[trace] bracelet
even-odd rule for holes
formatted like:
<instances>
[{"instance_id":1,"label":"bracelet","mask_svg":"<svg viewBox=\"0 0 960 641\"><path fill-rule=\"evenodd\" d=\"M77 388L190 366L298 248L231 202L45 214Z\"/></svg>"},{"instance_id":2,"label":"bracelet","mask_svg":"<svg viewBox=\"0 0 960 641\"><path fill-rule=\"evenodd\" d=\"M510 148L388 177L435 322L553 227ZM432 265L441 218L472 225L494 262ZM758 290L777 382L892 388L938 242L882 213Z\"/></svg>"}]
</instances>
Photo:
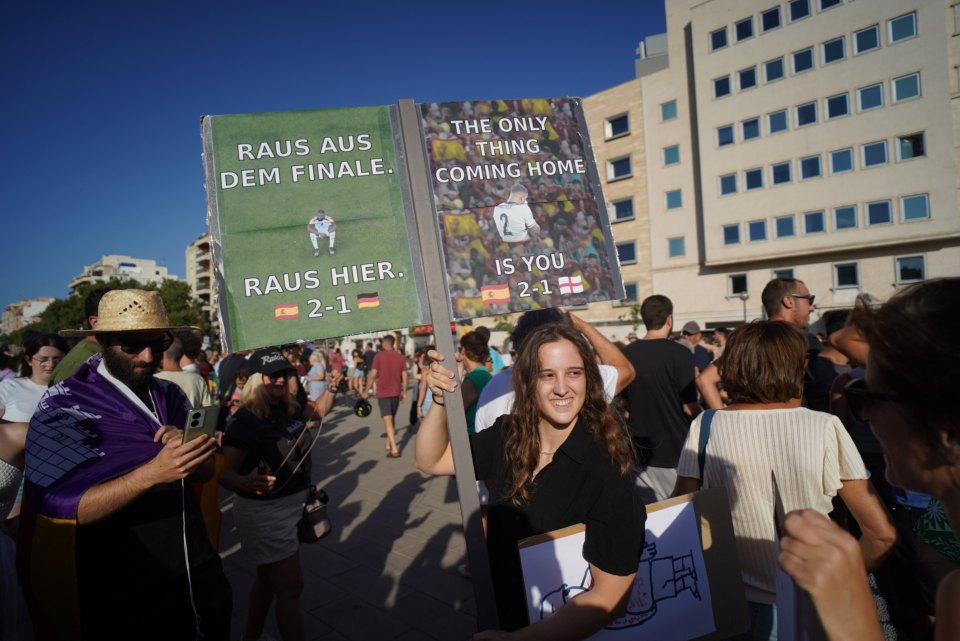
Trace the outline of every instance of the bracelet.
<instances>
[{"instance_id":1,"label":"bracelet","mask_svg":"<svg viewBox=\"0 0 960 641\"><path fill-rule=\"evenodd\" d=\"M432 398L433 403L437 404L437 405L442 407L446 404L437 400L437 396L435 393L431 392Z\"/></svg>"}]
</instances>

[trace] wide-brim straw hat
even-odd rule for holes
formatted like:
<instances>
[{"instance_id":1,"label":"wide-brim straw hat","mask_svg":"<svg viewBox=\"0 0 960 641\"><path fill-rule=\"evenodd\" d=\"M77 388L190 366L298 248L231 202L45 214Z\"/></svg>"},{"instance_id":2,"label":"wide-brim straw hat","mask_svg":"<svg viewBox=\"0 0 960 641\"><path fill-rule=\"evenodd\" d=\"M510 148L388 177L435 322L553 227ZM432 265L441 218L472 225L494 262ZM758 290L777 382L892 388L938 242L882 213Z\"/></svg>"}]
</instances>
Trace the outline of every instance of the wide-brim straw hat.
<instances>
[{"instance_id":1,"label":"wide-brim straw hat","mask_svg":"<svg viewBox=\"0 0 960 641\"><path fill-rule=\"evenodd\" d=\"M97 334L160 331L180 332L199 331L199 328L191 326L171 326L162 300L158 292L133 289L120 289L107 292L99 302L96 329L86 330L63 330L58 333L64 337L83 337Z\"/></svg>"}]
</instances>

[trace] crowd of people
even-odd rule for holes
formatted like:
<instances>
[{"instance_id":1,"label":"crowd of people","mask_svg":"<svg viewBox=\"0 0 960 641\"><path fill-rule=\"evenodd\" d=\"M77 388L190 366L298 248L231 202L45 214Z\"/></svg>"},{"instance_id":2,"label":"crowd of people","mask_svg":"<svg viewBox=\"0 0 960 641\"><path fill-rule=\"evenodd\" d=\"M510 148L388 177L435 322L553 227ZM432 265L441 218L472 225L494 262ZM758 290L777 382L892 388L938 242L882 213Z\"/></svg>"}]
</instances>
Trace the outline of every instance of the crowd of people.
<instances>
[{"instance_id":1,"label":"crowd of people","mask_svg":"<svg viewBox=\"0 0 960 641\"><path fill-rule=\"evenodd\" d=\"M262 640L271 606L284 641L304 639L303 582L297 526L311 486L311 462L321 423L341 393L362 405L374 396L386 435L384 455L399 459L397 412L408 399L416 467L430 476L455 474L449 430L469 434L501 630L480 631L474 639L577 639L589 636L625 612L644 542L645 505L705 488L724 488L729 498L749 624L735 639L776 639L778 625L776 579L778 567L808 591L829 639L952 639L960 636L960 546L952 531L960 522L960 422L950 399L960 359L949 330L960 300L960 279L933 280L903 289L884 304L864 296L852 310L833 310L811 327L815 297L800 280L777 278L762 293L765 319L708 334L694 321L675 329L672 302L664 295L649 296L639 307L645 333L615 344L579 316L552 308L528 311L517 319L506 354L496 349L485 326L461 333L456 354L443 355L427 344L408 355L397 332L353 349L296 344L226 355L205 351L195 328L171 326L157 293L134 290L95 291L86 302L87 329L24 335L21 348L0 364L0 639L68 639L173 638L229 638L232 594L220 561L218 486L235 492L233 515L243 552L255 568L242 638ZM592 587L541 621L528 622L517 540L582 522ZM200 407L218 414L217 432L185 438L188 413ZM448 418L445 393L462 395L466 424ZM778 524L776 504L787 514Z\"/></svg>"}]
</instances>

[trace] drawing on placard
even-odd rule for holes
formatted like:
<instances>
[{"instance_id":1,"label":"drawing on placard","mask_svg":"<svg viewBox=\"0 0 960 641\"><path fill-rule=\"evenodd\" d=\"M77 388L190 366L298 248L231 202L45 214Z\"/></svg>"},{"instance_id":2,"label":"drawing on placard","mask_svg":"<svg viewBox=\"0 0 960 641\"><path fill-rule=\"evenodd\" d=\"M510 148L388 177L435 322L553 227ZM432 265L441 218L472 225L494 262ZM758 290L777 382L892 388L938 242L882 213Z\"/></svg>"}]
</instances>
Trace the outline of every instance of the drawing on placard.
<instances>
[{"instance_id":1,"label":"drawing on placard","mask_svg":"<svg viewBox=\"0 0 960 641\"><path fill-rule=\"evenodd\" d=\"M625 614L607 626L609 631L642 625L656 615L658 610L657 603L663 600L675 598L683 592L688 592L699 601L701 597L698 587L698 578L692 551L680 556L657 556L656 542L645 545ZM545 618L577 594L589 591L594 585L588 564L584 570L580 584L575 586L564 584L543 596L540 606L540 619Z\"/></svg>"}]
</instances>

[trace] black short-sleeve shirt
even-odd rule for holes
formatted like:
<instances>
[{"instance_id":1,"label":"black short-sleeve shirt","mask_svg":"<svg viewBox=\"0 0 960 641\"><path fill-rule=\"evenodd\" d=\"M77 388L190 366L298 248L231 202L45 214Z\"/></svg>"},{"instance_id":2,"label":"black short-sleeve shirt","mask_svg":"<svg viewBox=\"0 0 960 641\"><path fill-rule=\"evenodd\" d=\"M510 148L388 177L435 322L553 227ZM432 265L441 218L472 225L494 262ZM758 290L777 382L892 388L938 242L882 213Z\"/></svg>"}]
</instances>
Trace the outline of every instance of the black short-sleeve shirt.
<instances>
[{"instance_id":1,"label":"black short-sleeve shirt","mask_svg":"<svg viewBox=\"0 0 960 641\"><path fill-rule=\"evenodd\" d=\"M298 462L305 457L315 435L307 431L297 443L298 436L307 428L302 418L289 416L283 406L271 407L270 420L262 420L245 407L241 407L228 421L222 444L245 451L246 455L238 471L242 475L249 474L260 466L267 467L269 474L277 477L274 493L266 495L250 495L238 492L244 498L268 500L290 495L306 489L310 483L310 460L305 461L295 476L291 475ZM285 465L280 465L295 446L296 448Z\"/></svg>"},{"instance_id":2,"label":"black short-sleeve shirt","mask_svg":"<svg viewBox=\"0 0 960 641\"><path fill-rule=\"evenodd\" d=\"M510 424L509 416L501 416L490 428L472 436L471 441L477 479L486 481L490 491L487 542L501 626L507 630L517 629L529 624L517 542L527 537L580 523L586 526L583 556L590 563L608 573L624 576L636 573L644 540L645 511L637 496L632 475L623 476L585 428L578 423L553 457L553 461L539 472L532 485L532 496L529 502L516 507L507 496L510 478L503 451L504 438Z\"/></svg>"}]
</instances>

